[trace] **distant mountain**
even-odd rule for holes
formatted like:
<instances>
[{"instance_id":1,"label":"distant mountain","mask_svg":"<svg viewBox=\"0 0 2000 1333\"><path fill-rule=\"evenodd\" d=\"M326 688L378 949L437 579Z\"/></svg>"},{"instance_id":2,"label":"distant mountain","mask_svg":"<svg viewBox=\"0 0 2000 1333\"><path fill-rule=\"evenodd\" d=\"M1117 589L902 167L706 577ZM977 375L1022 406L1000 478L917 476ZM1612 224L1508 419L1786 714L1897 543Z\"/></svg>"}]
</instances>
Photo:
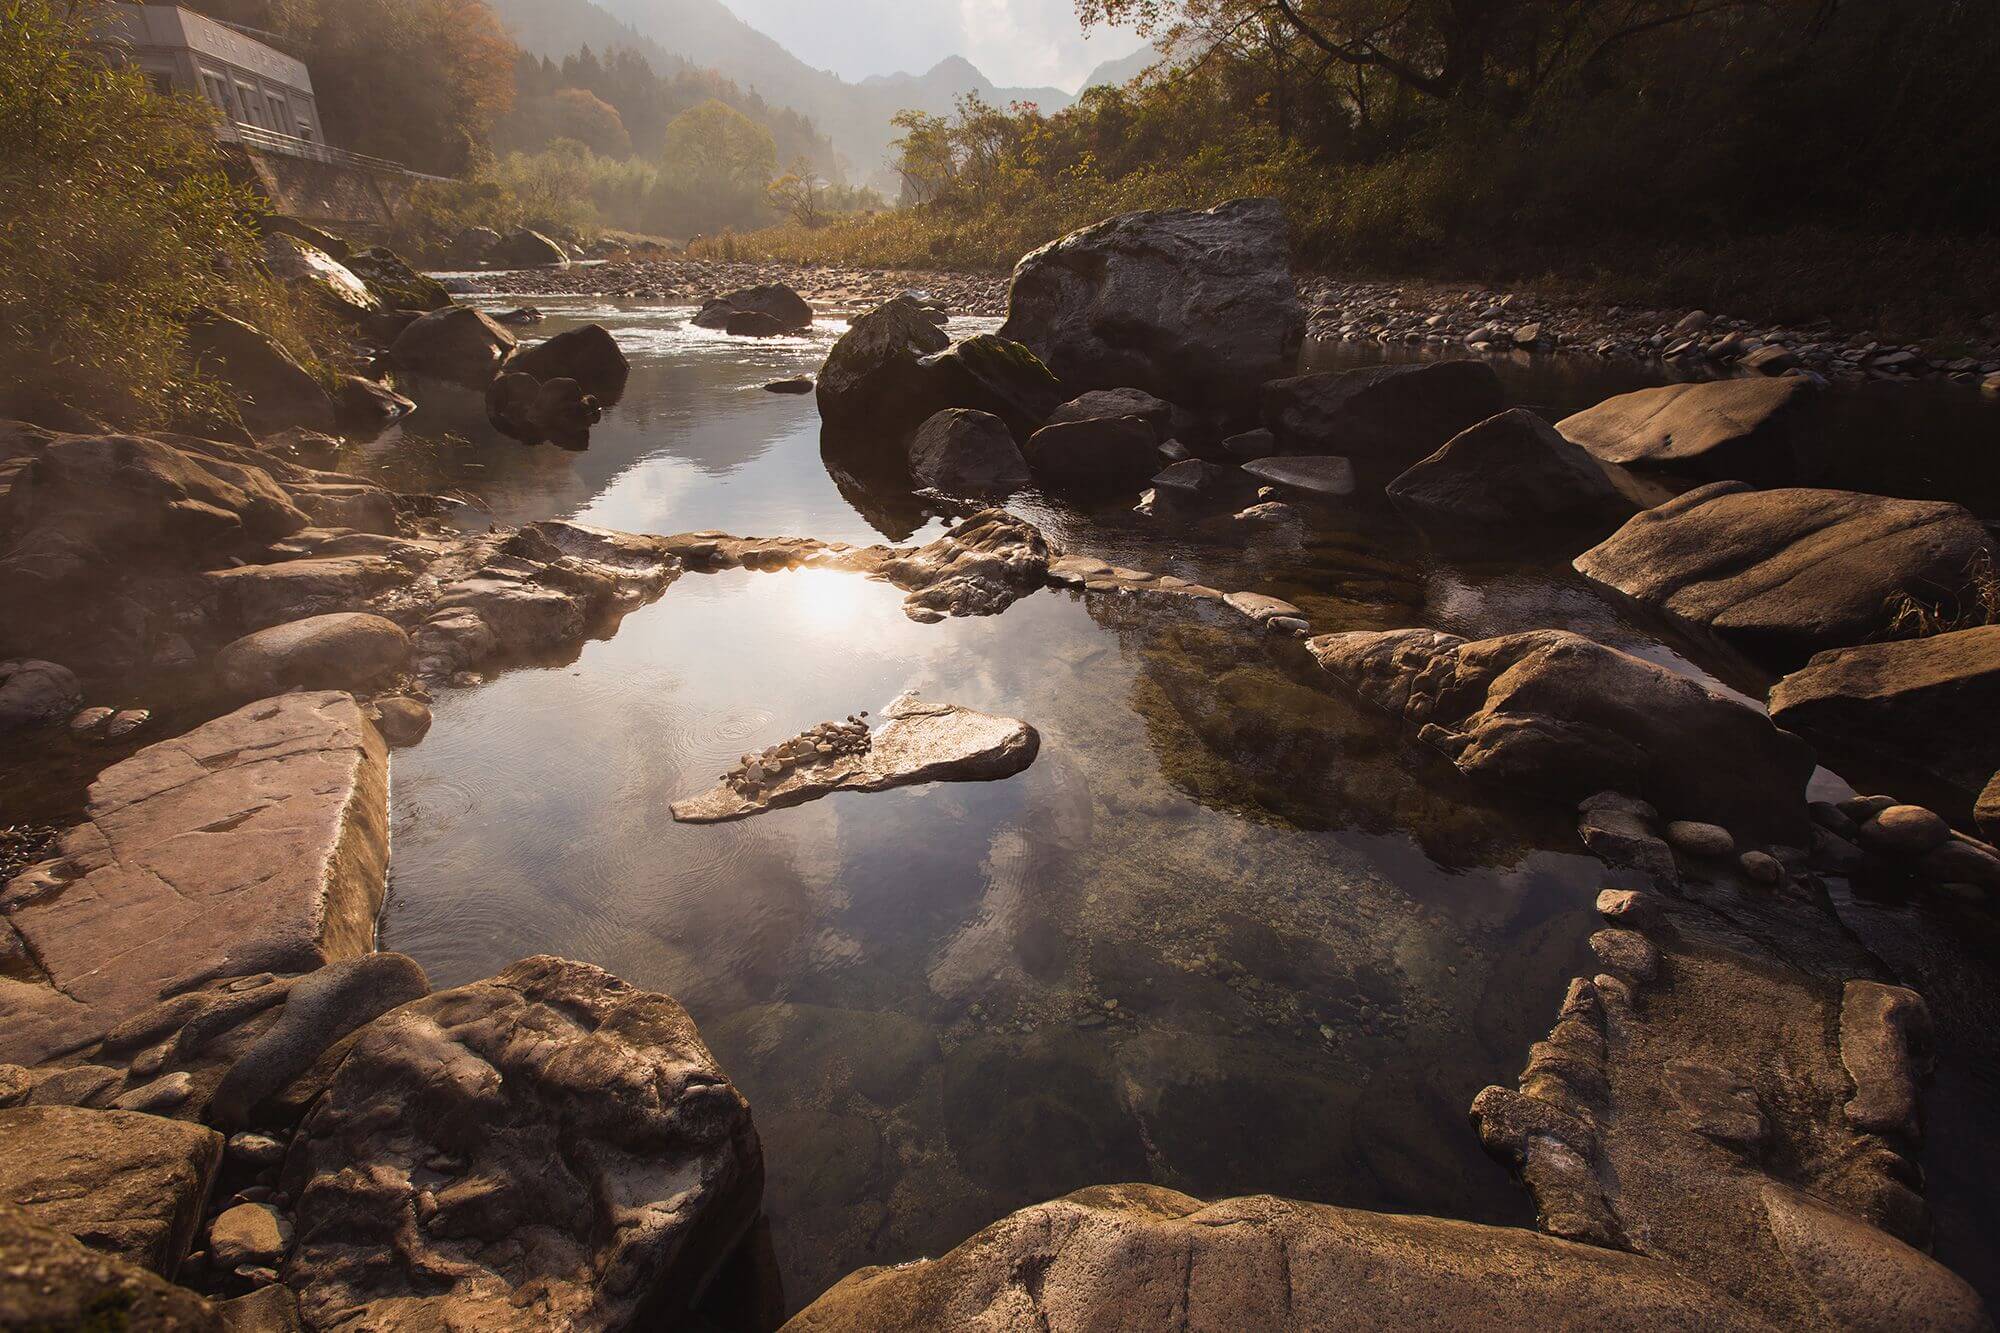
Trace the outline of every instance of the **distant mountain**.
<instances>
[{"instance_id":1,"label":"distant mountain","mask_svg":"<svg viewBox=\"0 0 2000 1333\"><path fill-rule=\"evenodd\" d=\"M1103 62L1094 69L1082 84L1079 93L1094 87L1118 87L1128 83L1167 59L1167 53L1149 44L1124 57Z\"/></svg>"},{"instance_id":2,"label":"distant mountain","mask_svg":"<svg viewBox=\"0 0 2000 1333\"><path fill-rule=\"evenodd\" d=\"M894 176L890 161L894 114L907 108L946 115L961 95L972 92L999 106L1024 100L1052 113L1071 104L1073 95L1056 88L1010 88L997 86L966 59L951 56L924 74L877 76L856 84L805 63L777 41L743 21L718 0L488 0L527 49L559 58L583 45L610 42L613 29L628 34L623 41L644 51L664 51L696 67L713 69L774 105L792 108L810 117L860 179L894 191Z\"/></svg>"}]
</instances>

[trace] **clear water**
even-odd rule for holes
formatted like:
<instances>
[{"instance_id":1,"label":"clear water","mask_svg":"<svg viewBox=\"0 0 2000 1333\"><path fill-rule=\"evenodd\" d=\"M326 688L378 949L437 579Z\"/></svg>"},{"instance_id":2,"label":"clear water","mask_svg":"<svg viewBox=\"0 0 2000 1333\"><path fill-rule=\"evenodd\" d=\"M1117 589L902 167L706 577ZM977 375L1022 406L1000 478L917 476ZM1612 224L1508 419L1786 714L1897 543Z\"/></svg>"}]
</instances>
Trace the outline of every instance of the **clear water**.
<instances>
[{"instance_id":1,"label":"clear water","mask_svg":"<svg viewBox=\"0 0 2000 1333\"><path fill-rule=\"evenodd\" d=\"M1327 687L1300 649L1195 615L1046 591L991 619L911 623L895 590L844 574L691 574L571 663L440 695L430 738L395 758L393 883L382 938L451 986L544 951L585 960L680 999L752 1106L768 1159L766 1205L791 1307L855 1268L940 1252L1007 1211L1092 1183L1147 1179L1203 1196L1272 1191L1356 1206L1525 1223L1529 1203L1467 1129L1466 1107L1482 1085L1512 1081L1586 955L1601 867L1578 853L1568 818L1468 783L1404 729ZM546 334L586 319L609 325L635 364L629 391L581 454L493 438L473 412L369 447L369 467L392 481L476 500L467 521L511 523L556 515L626 529L904 541L942 527L911 497L842 491L821 461L813 400L763 393L764 382L815 371L837 327L792 342L745 343L678 326L683 313L625 309L590 299L542 299ZM1430 624L1469 636L1564 625L1699 675L1677 645L1595 596L1560 563L1445 557L1388 519L1320 527L1300 540L1211 536L1191 525L1028 497L1017 505L1066 549L1296 600L1322 630ZM1031 721L1044 740L1037 763L1011 781L841 796L733 825L677 826L667 803L705 788L740 754L910 690ZM1626 386L1532 363L1508 369L1518 399L1564 411ZM1971 1210L2000 1164L1953 1158L1956 1172ZM1920 957L1930 928L1887 910ZM1975 1072L1953 1096L1991 1098Z\"/></svg>"}]
</instances>

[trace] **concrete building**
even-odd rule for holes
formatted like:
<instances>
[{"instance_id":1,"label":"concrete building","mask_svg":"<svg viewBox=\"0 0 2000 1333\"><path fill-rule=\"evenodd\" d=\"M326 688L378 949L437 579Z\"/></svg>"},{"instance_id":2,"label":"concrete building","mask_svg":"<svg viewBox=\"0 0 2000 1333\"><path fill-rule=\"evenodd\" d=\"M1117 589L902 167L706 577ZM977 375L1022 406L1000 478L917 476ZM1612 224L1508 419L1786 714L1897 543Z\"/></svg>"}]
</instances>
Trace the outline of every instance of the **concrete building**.
<instances>
[{"instance_id":1,"label":"concrete building","mask_svg":"<svg viewBox=\"0 0 2000 1333\"><path fill-rule=\"evenodd\" d=\"M234 28L185 9L166 5L107 4L99 32L116 57L135 64L163 91L199 93L222 113L221 138L261 140L264 135L276 135L308 144L326 143L306 64Z\"/></svg>"}]
</instances>

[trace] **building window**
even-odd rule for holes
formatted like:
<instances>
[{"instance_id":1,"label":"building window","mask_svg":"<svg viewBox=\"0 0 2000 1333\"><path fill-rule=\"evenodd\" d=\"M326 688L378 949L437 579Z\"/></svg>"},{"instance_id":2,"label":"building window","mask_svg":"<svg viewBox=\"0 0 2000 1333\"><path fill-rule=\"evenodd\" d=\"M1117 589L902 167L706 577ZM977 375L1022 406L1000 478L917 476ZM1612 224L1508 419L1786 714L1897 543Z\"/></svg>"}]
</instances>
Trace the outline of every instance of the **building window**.
<instances>
[{"instance_id":1,"label":"building window","mask_svg":"<svg viewBox=\"0 0 2000 1333\"><path fill-rule=\"evenodd\" d=\"M207 99L221 111L226 119L236 119L236 114L231 101L228 85L221 77L204 71L200 77L202 89Z\"/></svg>"},{"instance_id":2,"label":"building window","mask_svg":"<svg viewBox=\"0 0 2000 1333\"><path fill-rule=\"evenodd\" d=\"M267 106L272 124L270 128L290 136L294 131L287 103L282 97L272 95L267 98Z\"/></svg>"},{"instance_id":3,"label":"building window","mask_svg":"<svg viewBox=\"0 0 2000 1333\"><path fill-rule=\"evenodd\" d=\"M243 118L259 128L271 128L267 122L258 94L250 85L239 82L236 85L237 100L243 111Z\"/></svg>"}]
</instances>

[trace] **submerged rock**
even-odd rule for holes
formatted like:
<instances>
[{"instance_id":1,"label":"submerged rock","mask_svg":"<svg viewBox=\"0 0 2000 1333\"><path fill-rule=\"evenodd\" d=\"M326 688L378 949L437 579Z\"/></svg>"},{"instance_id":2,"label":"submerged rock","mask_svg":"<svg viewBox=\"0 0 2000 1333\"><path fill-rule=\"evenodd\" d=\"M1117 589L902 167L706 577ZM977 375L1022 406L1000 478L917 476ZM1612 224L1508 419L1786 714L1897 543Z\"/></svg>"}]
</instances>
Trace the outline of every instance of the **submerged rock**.
<instances>
[{"instance_id":1,"label":"submerged rock","mask_svg":"<svg viewBox=\"0 0 2000 1333\"><path fill-rule=\"evenodd\" d=\"M1620 395L1562 420L1555 429L1599 459L1633 468L1677 471L1711 480L1733 479L1777 485L1795 479L1810 406L1817 398L1818 384L1805 377L1747 378L1667 385Z\"/></svg>"},{"instance_id":2,"label":"submerged rock","mask_svg":"<svg viewBox=\"0 0 2000 1333\"><path fill-rule=\"evenodd\" d=\"M181 736L149 746L101 773L90 788L88 820L63 834L56 858L24 873L0 890L0 912L26 947L27 973L0 991L0 1060L33 1065L87 1045L160 999L215 977L307 970L372 950L384 890L388 845L386 749L349 695L334 693L296 693L256 702Z\"/></svg>"},{"instance_id":3,"label":"submerged rock","mask_svg":"<svg viewBox=\"0 0 2000 1333\"><path fill-rule=\"evenodd\" d=\"M1386 488L1391 500L1421 516L1458 524L1531 531L1545 524L1604 524L1598 532L1630 515L1636 507L1594 458L1533 413L1516 407L1453 436L1439 451L1400 474Z\"/></svg>"},{"instance_id":4,"label":"submerged rock","mask_svg":"<svg viewBox=\"0 0 2000 1333\"><path fill-rule=\"evenodd\" d=\"M1469 775L1573 801L1610 789L1640 796L1670 818L1707 820L1755 838L1797 845L1809 832L1803 789L1816 764L1809 748L1755 710L1654 664L1565 631L1533 631L1473 642L1430 630L1326 634L1307 645L1321 664L1365 699L1420 726L1419 737Z\"/></svg>"},{"instance_id":5,"label":"submerged rock","mask_svg":"<svg viewBox=\"0 0 2000 1333\"><path fill-rule=\"evenodd\" d=\"M610 333L600 325L593 323L560 333L538 344L518 351L507 361L506 371L528 375L539 381L573 380L588 394L612 401L623 391L630 374L630 363Z\"/></svg>"},{"instance_id":6,"label":"submerged rock","mask_svg":"<svg viewBox=\"0 0 2000 1333\"><path fill-rule=\"evenodd\" d=\"M846 747L792 757L793 741L779 745L767 764L759 758L706 794L672 804L673 818L688 823L724 822L797 805L839 792L871 792L941 781L991 781L1011 777L1031 765L1040 746L1035 728L1017 720L992 716L956 705L928 703L911 694L897 699L885 711L886 723L867 738L866 748Z\"/></svg>"},{"instance_id":7,"label":"submerged rock","mask_svg":"<svg viewBox=\"0 0 2000 1333\"><path fill-rule=\"evenodd\" d=\"M1817 653L1804 668L1780 680L1769 695L1773 721L1814 739L1880 754L1970 791L1983 787L2000 752L2000 625L1988 625L1924 638L1863 645Z\"/></svg>"},{"instance_id":8,"label":"submerged rock","mask_svg":"<svg viewBox=\"0 0 2000 1333\"><path fill-rule=\"evenodd\" d=\"M1202 411L1242 417L1254 411L1259 385L1295 370L1305 322L1292 273L1285 215L1275 199L1241 199L1205 211L1173 210L1130 213L1072 233L1025 256L1015 267L1002 337L1026 344L1066 383L1078 389L1140 388Z\"/></svg>"},{"instance_id":9,"label":"submerged rock","mask_svg":"<svg viewBox=\"0 0 2000 1333\"><path fill-rule=\"evenodd\" d=\"M1713 634L1759 661L1795 665L1815 652L1897 635L1898 618L1914 607L1959 615L1978 604L1978 575L1996 563L1995 545L1978 519L1958 505L1828 490L1797 488L1753 492L1739 482L1706 485L1639 515L1573 563L1585 577Z\"/></svg>"},{"instance_id":10,"label":"submerged rock","mask_svg":"<svg viewBox=\"0 0 2000 1333\"><path fill-rule=\"evenodd\" d=\"M1557 1240L1525 1230L1422 1217L1367 1212L1260 1195L1206 1203L1163 1187L1134 1184L1095 1187L1009 1215L935 1260L860 1270L833 1287L785 1325L789 1333L910 1333L920 1330L1025 1327L1068 1333L1117 1328L1262 1329L1547 1327L1635 1330L1775 1327L1742 1304L1652 1258Z\"/></svg>"},{"instance_id":11,"label":"submerged rock","mask_svg":"<svg viewBox=\"0 0 2000 1333\"><path fill-rule=\"evenodd\" d=\"M590 429L602 419L603 411L596 396L586 393L578 381L566 377L539 381L531 375L510 370L497 376L487 387L485 398L487 420L498 432L530 446L550 442L567 449L581 449L588 446Z\"/></svg>"},{"instance_id":12,"label":"submerged rock","mask_svg":"<svg viewBox=\"0 0 2000 1333\"><path fill-rule=\"evenodd\" d=\"M764 1162L746 1103L717 1066L685 1011L668 996L639 990L587 964L539 956L490 978L407 1004L363 1028L298 1131L283 1180L295 1199L298 1240L282 1271L309 1324L520 1330L680 1326L708 1282L749 1228L760 1206Z\"/></svg>"}]
</instances>

